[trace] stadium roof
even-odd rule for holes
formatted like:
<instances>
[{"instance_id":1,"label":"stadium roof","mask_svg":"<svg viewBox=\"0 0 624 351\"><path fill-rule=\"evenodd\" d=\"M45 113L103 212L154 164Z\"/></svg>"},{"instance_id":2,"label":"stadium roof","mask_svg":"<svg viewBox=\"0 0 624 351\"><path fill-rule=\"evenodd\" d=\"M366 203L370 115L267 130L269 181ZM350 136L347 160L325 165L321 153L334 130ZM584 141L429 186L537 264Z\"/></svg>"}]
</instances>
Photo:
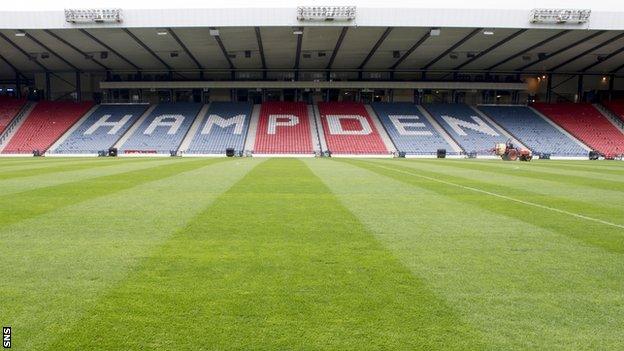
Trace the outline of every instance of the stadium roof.
<instances>
[{"instance_id":1,"label":"stadium roof","mask_svg":"<svg viewBox=\"0 0 624 351\"><path fill-rule=\"evenodd\" d=\"M537 73L557 72L566 73L616 74L624 69L624 12L592 11L590 21L579 24L535 24L528 21L529 9L426 9L410 7L358 7L354 21L318 21L304 22L297 20L296 7L260 8L230 8L123 10L123 21L119 23L98 23L76 24L66 22L63 10L35 11L0 11L0 76L12 77L15 69L25 74L41 71L128 71L267 70L294 70L323 71L328 70L405 71ZM440 28L440 35L432 35L432 28Z\"/></svg>"}]
</instances>

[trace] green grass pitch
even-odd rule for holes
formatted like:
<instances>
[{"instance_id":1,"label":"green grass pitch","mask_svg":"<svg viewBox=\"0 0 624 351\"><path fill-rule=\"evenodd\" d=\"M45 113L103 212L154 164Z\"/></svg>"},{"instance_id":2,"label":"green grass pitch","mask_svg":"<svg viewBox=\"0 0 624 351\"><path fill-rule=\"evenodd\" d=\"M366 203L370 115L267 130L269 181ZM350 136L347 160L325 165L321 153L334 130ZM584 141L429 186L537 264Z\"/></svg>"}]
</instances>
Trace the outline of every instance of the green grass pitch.
<instances>
[{"instance_id":1,"label":"green grass pitch","mask_svg":"<svg viewBox=\"0 0 624 351\"><path fill-rule=\"evenodd\" d=\"M319 159L207 159L177 158L66 159L0 159L0 325L11 326L14 350L624 350L624 162L538 161L528 163L481 160Z\"/></svg>"}]
</instances>

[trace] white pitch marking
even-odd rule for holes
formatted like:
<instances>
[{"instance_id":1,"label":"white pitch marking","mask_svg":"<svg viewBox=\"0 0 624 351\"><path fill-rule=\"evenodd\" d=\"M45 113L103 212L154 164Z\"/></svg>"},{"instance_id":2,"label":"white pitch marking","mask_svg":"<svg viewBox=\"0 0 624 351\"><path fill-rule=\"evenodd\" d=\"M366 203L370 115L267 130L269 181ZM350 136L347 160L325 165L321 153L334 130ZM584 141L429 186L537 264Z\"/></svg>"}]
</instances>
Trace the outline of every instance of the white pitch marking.
<instances>
[{"instance_id":1,"label":"white pitch marking","mask_svg":"<svg viewBox=\"0 0 624 351\"><path fill-rule=\"evenodd\" d=\"M523 204L540 208L586 220L595 222L619 228L624 229L624 225L614 223L591 217L555 208L540 204L522 200L476 188L442 180L434 178L401 170L388 167L374 163L378 167L401 173L402 173L418 177L432 181L465 189L489 195L508 200Z\"/></svg>"}]
</instances>

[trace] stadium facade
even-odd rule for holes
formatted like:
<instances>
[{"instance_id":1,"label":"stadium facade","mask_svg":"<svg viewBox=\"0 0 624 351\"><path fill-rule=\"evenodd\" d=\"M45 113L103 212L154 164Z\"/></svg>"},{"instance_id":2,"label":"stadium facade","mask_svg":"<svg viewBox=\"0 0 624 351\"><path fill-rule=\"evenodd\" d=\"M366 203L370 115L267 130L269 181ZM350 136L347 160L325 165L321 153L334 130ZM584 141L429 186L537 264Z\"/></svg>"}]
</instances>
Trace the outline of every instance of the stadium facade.
<instances>
[{"instance_id":1,"label":"stadium facade","mask_svg":"<svg viewBox=\"0 0 624 351\"><path fill-rule=\"evenodd\" d=\"M612 159L624 153L624 12L583 9L470 9L370 8L358 6L304 6L287 8L221 8L141 10L112 9L67 9L63 11L40 11L0 12L0 133L1 155L97 155L114 148L122 155L223 155L228 150L239 155L330 155L435 156L440 149L451 155L488 156L493 145L510 140L540 155L558 157L586 157L591 150Z\"/></svg>"}]
</instances>

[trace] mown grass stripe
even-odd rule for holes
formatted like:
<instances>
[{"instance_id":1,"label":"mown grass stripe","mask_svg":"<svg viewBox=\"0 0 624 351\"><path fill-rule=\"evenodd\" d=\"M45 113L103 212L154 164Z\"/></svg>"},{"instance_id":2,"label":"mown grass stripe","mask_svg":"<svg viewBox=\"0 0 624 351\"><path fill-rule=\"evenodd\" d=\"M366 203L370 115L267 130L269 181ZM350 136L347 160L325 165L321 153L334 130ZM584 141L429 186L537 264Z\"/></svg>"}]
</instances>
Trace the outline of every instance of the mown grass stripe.
<instances>
[{"instance_id":1,"label":"mown grass stripe","mask_svg":"<svg viewBox=\"0 0 624 351\"><path fill-rule=\"evenodd\" d=\"M163 349L192 350L205 345L212 349L338 349L473 350L482 348L479 336L456 316L453 310L434 294L373 237L301 161L293 159L268 160L254 169L183 230L178 233L131 275L94 306L77 327L60 336L60 341L49 348L90 349ZM170 328L161 328L164 320Z\"/></svg>"},{"instance_id":2,"label":"mown grass stripe","mask_svg":"<svg viewBox=\"0 0 624 351\"><path fill-rule=\"evenodd\" d=\"M174 174L165 168L147 169L134 177L149 177L150 182L142 182L134 187L61 208L7 227L0 227L0 266L8 268L0 281L0 321L2 325L12 325L15 332L13 348L17 350L43 350L73 327L102 294L127 275L136 265L187 223L261 160L248 159L243 162L236 160L221 162L206 161L201 167ZM167 172L169 177L153 177L148 173ZM64 350L72 349L66 346L59 346Z\"/></svg>"},{"instance_id":3,"label":"mown grass stripe","mask_svg":"<svg viewBox=\"0 0 624 351\"><path fill-rule=\"evenodd\" d=\"M201 159L192 161L176 161L153 167L148 170L135 170L117 174L98 177L19 193L10 195L0 196L0 226L4 226L53 211L60 208L98 197L104 196L148 182L169 177L214 163L223 162L225 159L213 159L209 160Z\"/></svg>"},{"instance_id":4,"label":"mown grass stripe","mask_svg":"<svg viewBox=\"0 0 624 351\"><path fill-rule=\"evenodd\" d=\"M422 170L440 173L462 180L462 184L469 182L478 182L510 196L540 203L549 204L554 204L563 209L568 209L573 212L578 211L580 207L587 215L605 219L621 217L624 213L624 205L621 192L605 190L559 182L552 180L545 180L499 173L493 170L476 170L464 168L455 163L448 163L444 161L436 163L415 161L404 162L396 160L374 160L377 162L389 165L399 164L409 169Z\"/></svg>"},{"instance_id":5,"label":"mown grass stripe","mask_svg":"<svg viewBox=\"0 0 624 351\"><path fill-rule=\"evenodd\" d=\"M470 202L456 199L472 195L455 191L454 197L434 191L448 186L428 181L410 182L394 179L386 174L345 162L311 159L305 161L339 198L402 262L419 276L440 296L451 303L466 322L482 332L488 350L575 350L620 349L624 335L620 326L624 320L624 305L619 303L624 288L620 279L624 264L624 256L572 239L567 236L504 214L486 210ZM488 196L478 195L485 202ZM524 205L512 203L507 207Z\"/></svg>"},{"instance_id":6,"label":"mown grass stripe","mask_svg":"<svg viewBox=\"0 0 624 351\"><path fill-rule=\"evenodd\" d=\"M111 161L98 159L96 160L82 160L71 162L53 163L37 165L36 167L32 167L19 169L4 169L0 170L0 181L6 179L35 176L60 172L74 171L84 169L93 169L93 168L109 166L114 162L117 164L129 163L130 162L117 160ZM138 161L130 161L134 163Z\"/></svg>"},{"instance_id":7,"label":"mown grass stripe","mask_svg":"<svg viewBox=\"0 0 624 351\"><path fill-rule=\"evenodd\" d=\"M491 195L481 192L456 186L454 184L474 184L467 187L488 191L493 188L482 183L450 176L437 172L430 172L423 170L416 171L396 164L391 167L381 165L374 161L346 160L336 161L349 163L398 180L404 182L431 190L462 202L466 202L480 207L484 209L536 225L605 249L613 252L624 253L624 233L622 229L622 224L591 217L597 220L580 217L585 215L581 213L570 212L581 216L575 216L563 211L550 210L544 207L525 204L502 197ZM493 193L504 194L501 190ZM484 198L484 194L489 196ZM521 204L517 206L512 204Z\"/></svg>"},{"instance_id":8,"label":"mown grass stripe","mask_svg":"<svg viewBox=\"0 0 624 351\"><path fill-rule=\"evenodd\" d=\"M0 196L50 187L104 176L108 176L126 172L151 168L176 162L187 162L190 160L158 159L146 159L140 161L124 162L113 161L107 166L90 169L90 168L79 170L64 172L59 172L52 176L48 174L0 180Z\"/></svg>"},{"instance_id":9,"label":"mown grass stripe","mask_svg":"<svg viewBox=\"0 0 624 351\"><path fill-rule=\"evenodd\" d=\"M580 185L612 191L624 192L624 177L616 177L609 180L597 179L590 176L579 176L553 171L544 171L533 168L528 165L524 165L508 169L507 165L497 162L491 162L487 163L483 162L458 162L452 161L445 164L452 166L476 170L485 171L489 170L504 174L526 177L536 179L556 181L576 185ZM423 162L435 162L435 160L427 160Z\"/></svg>"}]
</instances>

